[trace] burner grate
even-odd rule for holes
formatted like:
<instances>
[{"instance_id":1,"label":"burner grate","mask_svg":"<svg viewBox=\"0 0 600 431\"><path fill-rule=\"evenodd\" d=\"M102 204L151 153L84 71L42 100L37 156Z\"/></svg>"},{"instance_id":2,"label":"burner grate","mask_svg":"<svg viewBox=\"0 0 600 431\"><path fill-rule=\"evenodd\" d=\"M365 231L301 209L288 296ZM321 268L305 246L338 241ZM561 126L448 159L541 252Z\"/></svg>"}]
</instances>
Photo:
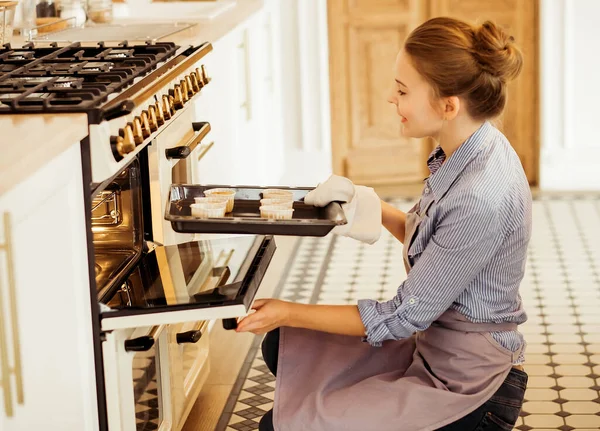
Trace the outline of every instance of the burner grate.
<instances>
[{"instance_id":1,"label":"burner grate","mask_svg":"<svg viewBox=\"0 0 600 431\"><path fill-rule=\"evenodd\" d=\"M18 49L13 49L7 44L0 52L0 114L56 112L90 112L98 108L107 101L110 94L120 92L131 85L135 79L147 75L160 63L173 56L178 48L174 43L160 42L129 46L125 41L117 47L107 47L102 42L94 46L81 46L80 42L65 46L35 47L32 43Z\"/></svg>"}]
</instances>

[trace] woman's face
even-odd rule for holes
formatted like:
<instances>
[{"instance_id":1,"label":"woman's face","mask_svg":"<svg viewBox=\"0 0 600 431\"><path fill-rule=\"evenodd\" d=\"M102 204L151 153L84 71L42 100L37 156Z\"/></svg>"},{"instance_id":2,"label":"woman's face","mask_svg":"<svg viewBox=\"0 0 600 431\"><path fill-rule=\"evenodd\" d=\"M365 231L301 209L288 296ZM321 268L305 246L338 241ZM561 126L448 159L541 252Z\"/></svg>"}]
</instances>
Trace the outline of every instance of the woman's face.
<instances>
[{"instance_id":1,"label":"woman's face","mask_svg":"<svg viewBox=\"0 0 600 431\"><path fill-rule=\"evenodd\" d=\"M437 136L443 124L443 104L433 100L434 93L432 88L413 66L409 55L402 49L398 54L395 65L395 82L392 87L388 101L396 106L396 110L402 121L402 135L407 137L420 138L430 136Z\"/></svg>"}]
</instances>

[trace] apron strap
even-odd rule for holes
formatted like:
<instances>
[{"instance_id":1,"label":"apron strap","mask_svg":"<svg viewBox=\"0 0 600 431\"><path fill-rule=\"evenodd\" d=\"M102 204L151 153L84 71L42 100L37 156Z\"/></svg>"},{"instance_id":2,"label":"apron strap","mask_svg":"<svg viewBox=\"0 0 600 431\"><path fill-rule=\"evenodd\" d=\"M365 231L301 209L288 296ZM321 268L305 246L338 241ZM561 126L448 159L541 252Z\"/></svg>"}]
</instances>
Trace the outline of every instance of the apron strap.
<instances>
[{"instance_id":1,"label":"apron strap","mask_svg":"<svg viewBox=\"0 0 600 431\"><path fill-rule=\"evenodd\" d=\"M515 323L506 322L500 323L479 323L456 321L437 321L432 324L434 326L438 326L453 330L462 332L475 333L493 332L514 331L518 330L518 325Z\"/></svg>"}]
</instances>

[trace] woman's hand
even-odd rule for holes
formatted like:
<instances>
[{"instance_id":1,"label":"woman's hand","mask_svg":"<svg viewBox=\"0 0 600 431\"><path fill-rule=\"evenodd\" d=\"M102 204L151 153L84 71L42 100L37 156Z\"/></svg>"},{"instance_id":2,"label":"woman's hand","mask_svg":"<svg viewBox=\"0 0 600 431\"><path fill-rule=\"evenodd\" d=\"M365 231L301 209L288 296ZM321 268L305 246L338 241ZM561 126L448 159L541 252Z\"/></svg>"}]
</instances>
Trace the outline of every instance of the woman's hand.
<instances>
[{"instance_id":1,"label":"woman's hand","mask_svg":"<svg viewBox=\"0 0 600 431\"><path fill-rule=\"evenodd\" d=\"M236 330L238 332L251 332L255 334L263 334L282 326L287 326L289 320L290 314L291 303L275 299L257 299L251 308L257 311L245 317L240 321Z\"/></svg>"}]
</instances>

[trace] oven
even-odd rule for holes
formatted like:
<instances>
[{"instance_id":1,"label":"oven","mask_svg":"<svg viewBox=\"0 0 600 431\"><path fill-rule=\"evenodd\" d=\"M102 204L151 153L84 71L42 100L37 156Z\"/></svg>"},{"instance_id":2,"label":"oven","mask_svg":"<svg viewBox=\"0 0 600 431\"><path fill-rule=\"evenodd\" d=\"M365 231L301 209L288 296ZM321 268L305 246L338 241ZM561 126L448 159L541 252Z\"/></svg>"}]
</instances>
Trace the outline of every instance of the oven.
<instances>
[{"instance_id":1,"label":"oven","mask_svg":"<svg viewBox=\"0 0 600 431\"><path fill-rule=\"evenodd\" d=\"M102 334L102 354L109 430L180 430L210 371L208 333L217 319L222 319L225 327L234 327L236 318L247 314L275 250L274 237L261 235L201 237L171 245L163 245L145 239L147 231L143 214L153 207L142 198L153 185L142 162L151 159L152 144L143 150L118 174L93 193L91 213L95 266L96 293L100 309L100 323Z\"/></svg>"},{"instance_id":2,"label":"oven","mask_svg":"<svg viewBox=\"0 0 600 431\"><path fill-rule=\"evenodd\" d=\"M210 108L202 98L211 87L205 61L212 48L209 43L183 48L167 41L130 46L126 41L111 47L102 42L86 47L79 43L41 47L30 45L17 50L7 47L0 56L0 68L7 72L0 81L0 113L25 113L84 112L88 114L89 136L82 142L85 188L89 193L89 254L94 260L90 272L92 296L98 299L92 311L100 419L112 431L150 430L179 430L210 371L208 333L218 319L227 330L236 327L237 319L248 313L276 248L272 234L325 236L334 226L347 222L338 203L322 209L305 205L302 200L309 189L293 189L295 218L284 220L262 219L259 209L261 188L237 187L235 210L225 218L200 220L190 216L190 204L208 188L201 184L200 160L211 155L212 140Z\"/></svg>"}]
</instances>

